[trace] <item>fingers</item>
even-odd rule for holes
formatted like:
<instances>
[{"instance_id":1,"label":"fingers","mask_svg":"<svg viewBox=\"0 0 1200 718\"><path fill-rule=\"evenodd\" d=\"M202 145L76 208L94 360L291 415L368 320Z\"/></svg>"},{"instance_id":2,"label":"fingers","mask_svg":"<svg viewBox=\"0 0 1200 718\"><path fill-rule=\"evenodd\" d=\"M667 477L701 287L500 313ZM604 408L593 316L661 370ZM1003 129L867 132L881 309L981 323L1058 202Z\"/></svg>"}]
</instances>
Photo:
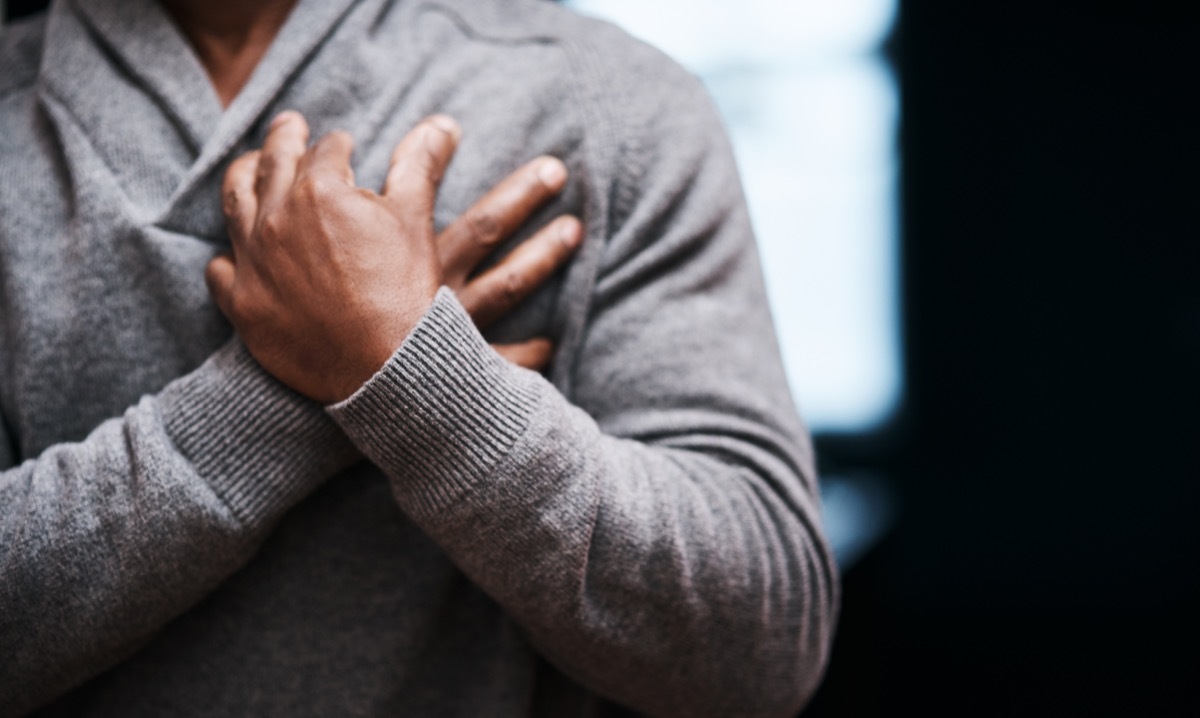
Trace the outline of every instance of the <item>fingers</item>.
<instances>
[{"instance_id":1,"label":"fingers","mask_svg":"<svg viewBox=\"0 0 1200 718\"><path fill-rule=\"evenodd\" d=\"M502 181L443 231L438 238L439 252L444 274L450 286L455 287L463 282L470 273L483 259L527 220L533 212L561 190L567 180L567 170L561 161L552 157L540 157L528 163Z\"/></svg>"},{"instance_id":2,"label":"fingers","mask_svg":"<svg viewBox=\"0 0 1200 718\"><path fill-rule=\"evenodd\" d=\"M287 111L278 115L272 122L262 149L257 170L256 192L260 206L267 208L279 205L295 180L298 164L306 152L309 138L309 126L299 112Z\"/></svg>"},{"instance_id":3,"label":"fingers","mask_svg":"<svg viewBox=\"0 0 1200 718\"><path fill-rule=\"evenodd\" d=\"M227 230L234 249L249 238L256 221L258 210L258 200L254 189L256 181L261 152L255 151L244 154L235 160L230 166L224 178L222 190L222 209L227 221Z\"/></svg>"},{"instance_id":4,"label":"fingers","mask_svg":"<svg viewBox=\"0 0 1200 718\"><path fill-rule=\"evenodd\" d=\"M337 178L352 186L354 182L354 174L351 166L354 144L352 137L344 131L334 131L320 137L300 162L300 174L311 178L317 176Z\"/></svg>"},{"instance_id":5,"label":"fingers","mask_svg":"<svg viewBox=\"0 0 1200 718\"><path fill-rule=\"evenodd\" d=\"M536 289L566 261L582 241L583 229L578 219L567 215L555 220L519 246L496 266L469 282L457 292L459 300L481 330L511 310Z\"/></svg>"},{"instance_id":6,"label":"fingers","mask_svg":"<svg viewBox=\"0 0 1200 718\"><path fill-rule=\"evenodd\" d=\"M438 187L456 149L461 133L458 124L450 117L443 115L435 115L423 121L403 138L392 153L391 164L384 185L383 196L391 200L405 212L415 217L431 218Z\"/></svg>"},{"instance_id":7,"label":"fingers","mask_svg":"<svg viewBox=\"0 0 1200 718\"><path fill-rule=\"evenodd\" d=\"M494 350L509 362L522 367L536 371L541 371L548 365L553 355L554 345L550 340L542 338L537 338L523 342L512 344L499 344L493 345Z\"/></svg>"},{"instance_id":8,"label":"fingers","mask_svg":"<svg viewBox=\"0 0 1200 718\"><path fill-rule=\"evenodd\" d=\"M231 317L231 301L235 276L235 267L233 262L227 255L220 255L211 260L206 268L205 275L206 283L210 293L221 312L227 317Z\"/></svg>"}]
</instances>

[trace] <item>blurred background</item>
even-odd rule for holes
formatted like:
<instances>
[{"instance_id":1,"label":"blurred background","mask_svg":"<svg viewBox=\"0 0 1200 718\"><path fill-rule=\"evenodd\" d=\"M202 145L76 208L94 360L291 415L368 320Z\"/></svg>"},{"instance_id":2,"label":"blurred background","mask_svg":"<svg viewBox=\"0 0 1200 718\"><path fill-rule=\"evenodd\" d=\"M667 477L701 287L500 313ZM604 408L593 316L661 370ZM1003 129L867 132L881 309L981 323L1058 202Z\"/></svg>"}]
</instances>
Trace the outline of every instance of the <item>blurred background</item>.
<instances>
[{"instance_id":1,"label":"blurred background","mask_svg":"<svg viewBox=\"0 0 1200 718\"><path fill-rule=\"evenodd\" d=\"M1113 7L1092 3L926 3L886 0L703 2L576 0L579 9L606 16L664 48L706 79L729 124L743 169L794 393L817 438L829 527L843 572L843 612L828 679L806 716L1200 715L1197 609L1200 605L1200 490L1200 381L1200 224L1196 220L1198 163L1197 26L1183 4Z\"/></svg>"},{"instance_id":2,"label":"blurred background","mask_svg":"<svg viewBox=\"0 0 1200 718\"><path fill-rule=\"evenodd\" d=\"M1200 170L1197 25L1183 3L921 3L914 0L574 0L567 5L614 21L673 55L705 80L727 121L741 165L793 391L816 437L829 530L843 573L843 613L827 681L806 715L816 716L1199 715L1200 587L1200 421L1200 228L1196 212ZM6 17L36 11L45 2L8 0Z\"/></svg>"},{"instance_id":3,"label":"blurred background","mask_svg":"<svg viewBox=\"0 0 1200 718\"><path fill-rule=\"evenodd\" d=\"M829 526L844 578L842 617L827 681L805 716L1199 716L1200 484L1200 224L1196 219L1200 125L1196 23L1183 3L1134 5L846 0L665 1L575 0L581 10L609 18L670 52L704 78L727 119L742 166L794 394L817 439Z\"/></svg>"},{"instance_id":4,"label":"blurred background","mask_svg":"<svg viewBox=\"0 0 1200 718\"><path fill-rule=\"evenodd\" d=\"M1200 385L1200 224L1196 219L1198 173L1197 26L1183 3L1114 8L1094 3L924 3L889 0L692 1L575 0L576 8L611 19L666 50L705 79L728 122L741 163L794 393L817 438L829 528L844 575L843 614L827 681L806 716L1200 715L1197 609L1199 605Z\"/></svg>"}]
</instances>

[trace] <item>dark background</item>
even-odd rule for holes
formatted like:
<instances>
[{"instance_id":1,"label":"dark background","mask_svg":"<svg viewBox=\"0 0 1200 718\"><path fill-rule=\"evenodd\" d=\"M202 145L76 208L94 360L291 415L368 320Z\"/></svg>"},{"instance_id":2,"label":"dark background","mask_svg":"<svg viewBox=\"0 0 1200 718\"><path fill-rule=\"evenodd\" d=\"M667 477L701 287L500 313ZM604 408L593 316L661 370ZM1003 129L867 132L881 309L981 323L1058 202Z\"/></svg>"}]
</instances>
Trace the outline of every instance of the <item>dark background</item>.
<instances>
[{"instance_id":1,"label":"dark background","mask_svg":"<svg viewBox=\"0 0 1200 718\"><path fill-rule=\"evenodd\" d=\"M1200 302L1199 151L1200 29L1182 4L1167 6L975 2L925 3L904 1L891 47L902 85L903 263L908 401L896 423L869 444L826 437L817 443L826 468L867 466L889 478L902 504L895 529L864 561L845 572L841 626L827 682L809 713L819 716L942 715L1200 716L1200 620L1199 436Z\"/></svg>"},{"instance_id":2,"label":"dark background","mask_svg":"<svg viewBox=\"0 0 1200 718\"><path fill-rule=\"evenodd\" d=\"M818 437L824 470L869 470L888 478L899 500L899 519L889 535L845 575L842 620L827 681L807 715L864 717L916 712L929 716L1058 715L1200 716L1200 667L1196 610L1200 606L1198 384L1200 329L1198 222L1200 29L1180 2L1176 6L963 2L904 2L891 47L902 85L903 265L907 400L895 423L872 438ZM10 16L44 4L9 0Z\"/></svg>"}]
</instances>

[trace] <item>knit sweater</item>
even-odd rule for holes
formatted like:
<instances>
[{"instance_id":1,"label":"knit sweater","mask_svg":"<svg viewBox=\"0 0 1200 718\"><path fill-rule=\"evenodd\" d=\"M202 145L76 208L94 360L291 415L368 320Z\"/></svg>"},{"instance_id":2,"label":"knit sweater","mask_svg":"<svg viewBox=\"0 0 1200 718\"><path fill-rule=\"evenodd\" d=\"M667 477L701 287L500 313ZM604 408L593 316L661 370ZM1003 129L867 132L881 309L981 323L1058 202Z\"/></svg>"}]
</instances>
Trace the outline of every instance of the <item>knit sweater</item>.
<instances>
[{"instance_id":1,"label":"knit sweater","mask_svg":"<svg viewBox=\"0 0 1200 718\"><path fill-rule=\"evenodd\" d=\"M0 703L0 715L159 716L586 716L636 712L660 716L788 716L799 710L822 676L836 611L837 577L821 532L812 456L783 377L744 201L722 128L698 83L660 54L607 25L536 0L302 0L233 105L223 110L199 63L153 0L60 0L46 14L5 27L0 36ZM447 288L378 374L342 404L324 408L287 390L254 362L210 301L202 281L205 262L228 247L218 196L223 170L237 154L260 144L272 115L286 108L302 111L316 134L343 127L358 141L353 163L360 186L380 187L393 145L423 116L443 111L460 121L464 137L439 193L434 223L442 227L515 167L542 153L561 157L570 169L569 187L501 252L553 216L570 211L585 220L586 242L567 268L483 337ZM553 337L557 352L546 376L507 364L487 343Z\"/></svg>"}]
</instances>

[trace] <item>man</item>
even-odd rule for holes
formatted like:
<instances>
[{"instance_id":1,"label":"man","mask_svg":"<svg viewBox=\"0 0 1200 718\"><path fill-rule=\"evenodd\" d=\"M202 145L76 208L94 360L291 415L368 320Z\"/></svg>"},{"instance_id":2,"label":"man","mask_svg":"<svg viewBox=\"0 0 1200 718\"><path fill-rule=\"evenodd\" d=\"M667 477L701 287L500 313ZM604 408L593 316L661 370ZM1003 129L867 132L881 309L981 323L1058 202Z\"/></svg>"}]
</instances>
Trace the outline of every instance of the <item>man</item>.
<instances>
[{"instance_id":1,"label":"man","mask_svg":"<svg viewBox=\"0 0 1200 718\"><path fill-rule=\"evenodd\" d=\"M0 399L6 435L1 443L0 564L0 713L14 716L38 707L65 715L620 715L793 715L812 693L824 668L835 611L836 576L820 532L812 462L783 379L734 165L713 112L694 81L660 55L605 26L533 0L242 2L62 1L44 16L4 31L0 96ZM487 250L566 179L554 160L538 160L467 210L515 167L538 154L562 158L571 180L534 220L500 273L472 271ZM581 238L574 214L587 230L570 266L510 313L496 282L535 282ZM535 336L555 341L548 379L501 359L473 325L464 304L518 363L540 364Z\"/></svg>"}]
</instances>

